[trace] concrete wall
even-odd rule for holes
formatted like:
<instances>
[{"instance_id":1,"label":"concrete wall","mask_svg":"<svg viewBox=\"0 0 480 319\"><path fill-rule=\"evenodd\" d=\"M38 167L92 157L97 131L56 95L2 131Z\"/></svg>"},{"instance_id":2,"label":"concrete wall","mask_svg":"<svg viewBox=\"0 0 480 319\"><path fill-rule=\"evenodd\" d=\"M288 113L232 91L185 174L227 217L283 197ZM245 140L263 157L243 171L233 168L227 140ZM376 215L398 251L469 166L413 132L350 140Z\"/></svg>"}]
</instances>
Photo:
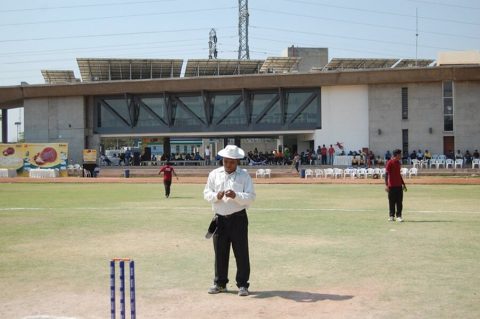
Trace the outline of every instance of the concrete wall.
<instances>
[{"instance_id":1,"label":"concrete wall","mask_svg":"<svg viewBox=\"0 0 480 319\"><path fill-rule=\"evenodd\" d=\"M322 123L322 128L314 132L314 149L324 144L328 147L330 144L343 143L345 152L358 150L369 146L369 139L368 132L369 128L368 107L368 86L360 85L356 86L332 86L322 87L321 107Z\"/></svg>"},{"instance_id":2,"label":"concrete wall","mask_svg":"<svg viewBox=\"0 0 480 319\"><path fill-rule=\"evenodd\" d=\"M468 81L466 82L454 82L454 121L455 143L455 152L459 149L464 153L467 149L471 153L476 149L480 149L480 81Z\"/></svg>"},{"instance_id":3,"label":"concrete wall","mask_svg":"<svg viewBox=\"0 0 480 319\"><path fill-rule=\"evenodd\" d=\"M69 143L69 160L78 163L82 163L82 151L85 146L85 114L84 101L83 97L67 97L63 98L55 98L25 99L24 104L25 140L28 143Z\"/></svg>"},{"instance_id":4,"label":"concrete wall","mask_svg":"<svg viewBox=\"0 0 480 319\"><path fill-rule=\"evenodd\" d=\"M432 82L432 83L396 85L373 85L369 86L369 118L370 126L369 130L370 146L375 154L383 156L387 150L392 150L396 148L402 149L402 130L408 129L409 152L420 149L424 152L427 148L433 154L443 154L443 117L442 82ZM408 88L408 119L402 120L402 98L401 94L403 86ZM432 133L429 132L432 127Z\"/></svg>"},{"instance_id":5,"label":"concrete wall","mask_svg":"<svg viewBox=\"0 0 480 319\"><path fill-rule=\"evenodd\" d=\"M328 63L328 48L309 48L295 47L291 46L286 51L288 57L300 57L302 58L298 65L298 72L310 72L312 68L321 68Z\"/></svg>"}]
</instances>

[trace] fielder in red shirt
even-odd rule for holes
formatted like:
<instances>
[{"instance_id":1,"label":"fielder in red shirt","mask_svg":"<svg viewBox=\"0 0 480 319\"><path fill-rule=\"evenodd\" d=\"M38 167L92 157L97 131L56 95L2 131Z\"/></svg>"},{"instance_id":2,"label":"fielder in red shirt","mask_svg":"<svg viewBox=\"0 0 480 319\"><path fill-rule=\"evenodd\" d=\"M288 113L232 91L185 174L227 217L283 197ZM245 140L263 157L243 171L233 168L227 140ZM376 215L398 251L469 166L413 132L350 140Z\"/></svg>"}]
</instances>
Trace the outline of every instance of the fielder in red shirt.
<instances>
[{"instance_id":1,"label":"fielder in red shirt","mask_svg":"<svg viewBox=\"0 0 480 319\"><path fill-rule=\"evenodd\" d=\"M178 181L178 177L173 167L172 167L170 162L167 162L160 170L158 174L160 175L163 171L164 176L164 180L165 194L166 198L169 198L171 185L172 181L172 174L175 175L175 176Z\"/></svg>"},{"instance_id":2,"label":"fielder in red shirt","mask_svg":"<svg viewBox=\"0 0 480 319\"><path fill-rule=\"evenodd\" d=\"M393 151L393 157L388 161L386 165L385 184L386 184L385 189L388 193L389 205L389 221L394 221L395 217L398 222L403 222L402 214L403 204L403 191L407 191L406 186L400 172L401 166L401 150L397 149Z\"/></svg>"}]
</instances>

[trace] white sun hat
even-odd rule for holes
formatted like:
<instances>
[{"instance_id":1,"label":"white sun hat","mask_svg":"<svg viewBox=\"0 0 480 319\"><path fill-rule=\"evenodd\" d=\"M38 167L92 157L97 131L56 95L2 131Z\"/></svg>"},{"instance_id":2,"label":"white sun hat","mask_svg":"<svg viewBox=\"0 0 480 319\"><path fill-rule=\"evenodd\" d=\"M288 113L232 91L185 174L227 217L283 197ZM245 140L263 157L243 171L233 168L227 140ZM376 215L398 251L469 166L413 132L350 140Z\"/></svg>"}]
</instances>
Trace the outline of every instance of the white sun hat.
<instances>
[{"instance_id":1,"label":"white sun hat","mask_svg":"<svg viewBox=\"0 0 480 319\"><path fill-rule=\"evenodd\" d=\"M242 159L245 157L245 153L242 149L235 145L227 145L226 147L218 152L218 156L219 155L224 158L237 159Z\"/></svg>"}]
</instances>

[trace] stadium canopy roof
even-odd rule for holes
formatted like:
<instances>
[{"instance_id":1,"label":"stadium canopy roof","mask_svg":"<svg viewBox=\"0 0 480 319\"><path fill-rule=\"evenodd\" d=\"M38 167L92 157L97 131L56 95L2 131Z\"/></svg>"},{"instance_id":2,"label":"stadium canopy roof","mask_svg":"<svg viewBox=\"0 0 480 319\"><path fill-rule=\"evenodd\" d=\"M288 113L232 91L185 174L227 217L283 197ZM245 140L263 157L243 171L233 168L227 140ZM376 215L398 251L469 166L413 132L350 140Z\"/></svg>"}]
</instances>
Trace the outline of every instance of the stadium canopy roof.
<instances>
[{"instance_id":1,"label":"stadium canopy roof","mask_svg":"<svg viewBox=\"0 0 480 319\"><path fill-rule=\"evenodd\" d=\"M340 70L363 69L368 69L391 68L399 59L365 59L337 58L333 58L328 64L323 67L323 71L336 70Z\"/></svg>"},{"instance_id":2,"label":"stadium canopy roof","mask_svg":"<svg viewBox=\"0 0 480 319\"><path fill-rule=\"evenodd\" d=\"M229 75L251 74L258 73L264 61L262 60L248 60L226 59L189 59L187 63L184 76L187 77L210 76Z\"/></svg>"},{"instance_id":3,"label":"stadium canopy roof","mask_svg":"<svg viewBox=\"0 0 480 319\"><path fill-rule=\"evenodd\" d=\"M300 57L268 57L263 64L260 70L261 73L287 73L298 70L298 64L301 59Z\"/></svg>"},{"instance_id":4,"label":"stadium canopy roof","mask_svg":"<svg viewBox=\"0 0 480 319\"><path fill-rule=\"evenodd\" d=\"M102 81L130 80L180 77L183 59L99 59L77 58L77 61L83 82Z\"/></svg>"},{"instance_id":5,"label":"stadium canopy roof","mask_svg":"<svg viewBox=\"0 0 480 319\"><path fill-rule=\"evenodd\" d=\"M75 83L80 82L80 79L75 78L74 72L71 70L41 70L42 76L44 77L45 83L50 84L72 83Z\"/></svg>"},{"instance_id":6,"label":"stadium canopy roof","mask_svg":"<svg viewBox=\"0 0 480 319\"><path fill-rule=\"evenodd\" d=\"M396 68L400 68L417 67L427 67L431 65L435 60L431 59L401 59L392 67Z\"/></svg>"},{"instance_id":7,"label":"stadium canopy roof","mask_svg":"<svg viewBox=\"0 0 480 319\"><path fill-rule=\"evenodd\" d=\"M341 70L348 70L371 69L400 68L419 67L427 67L432 64L436 60L428 59L361 59L337 58L333 58L330 62L321 69L322 71Z\"/></svg>"}]
</instances>

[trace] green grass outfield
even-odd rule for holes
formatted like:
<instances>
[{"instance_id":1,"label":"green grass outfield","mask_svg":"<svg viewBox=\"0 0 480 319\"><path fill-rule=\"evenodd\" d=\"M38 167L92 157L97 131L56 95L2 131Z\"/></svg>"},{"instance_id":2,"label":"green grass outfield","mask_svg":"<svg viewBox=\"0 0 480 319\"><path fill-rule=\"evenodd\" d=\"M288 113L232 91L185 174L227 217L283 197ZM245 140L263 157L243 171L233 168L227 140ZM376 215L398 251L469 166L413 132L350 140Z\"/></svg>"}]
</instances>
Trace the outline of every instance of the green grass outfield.
<instances>
[{"instance_id":1,"label":"green grass outfield","mask_svg":"<svg viewBox=\"0 0 480 319\"><path fill-rule=\"evenodd\" d=\"M381 185L256 185L257 200L249 211L251 263L251 299L262 299L258 317L269 318L263 312L275 298L284 298L286 302L302 302L302 296L320 307L326 299L337 303L339 310L324 317L365 318L480 318L480 186L452 185L411 185L404 199L404 223L388 222L386 193ZM203 200L203 185L174 184L170 199L163 198L163 184L20 184L0 184L0 318L20 318L43 314L84 318L108 318L109 312L108 260L113 257L133 257L137 267L137 300L139 313L157 313L159 319L167 309L173 318L166 293L184 291L202 298L212 298L205 293L213 279L213 251L211 241L203 239L212 213L209 204ZM232 256L229 288L234 290L234 260ZM310 308L304 308L304 318L315 317ZM203 316L192 314L191 318Z\"/></svg>"}]
</instances>

